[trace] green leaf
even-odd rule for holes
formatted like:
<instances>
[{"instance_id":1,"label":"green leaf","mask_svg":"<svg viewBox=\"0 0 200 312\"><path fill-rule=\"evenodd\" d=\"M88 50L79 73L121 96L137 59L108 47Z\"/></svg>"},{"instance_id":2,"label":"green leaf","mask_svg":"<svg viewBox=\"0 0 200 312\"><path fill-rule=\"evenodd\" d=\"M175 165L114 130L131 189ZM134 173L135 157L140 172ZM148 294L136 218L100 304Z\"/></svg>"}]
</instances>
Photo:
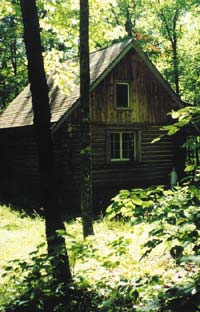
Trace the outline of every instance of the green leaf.
<instances>
[{"instance_id":1,"label":"green leaf","mask_svg":"<svg viewBox=\"0 0 200 312\"><path fill-rule=\"evenodd\" d=\"M143 208L147 208L153 206L154 202L151 200L147 201L144 201L142 205Z\"/></svg>"},{"instance_id":2,"label":"green leaf","mask_svg":"<svg viewBox=\"0 0 200 312\"><path fill-rule=\"evenodd\" d=\"M147 312L158 311L158 310L160 307L160 302L157 300L154 301L149 303L148 303L146 306L139 311L143 312Z\"/></svg>"},{"instance_id":3,"label":"green leaf","mask_svg":"<svg viewBox=\"0 0 200 312\"><path fill-rule=\"evenodd\" d=\"M178 119L180 115L180 112L178 111L173 111L172 110L171 115L173 119Z\"/></svg>"},{"instance_id":4,"label":"green leaf","mask_svg":"<svg viewBox=\"0 0 200 312\"><path fill-rule=\"evenodd\" d=\"M151 144L153 144L161 140L161 137L158 137L154 138L151 142Z\"/></svg>"},{"instance_id":5,"label":"green leaf","mask_svg":"<svg viewBox=\"0 0 200 312\"><path fill-rule=\"evenodd\" d=\"M194 171L195 169L195 165L190 165L186 166L187 167L183 170L186 172Z\"/></svg>"},{"instance_id":6,"label":"green leaf","mask_svg":"<svg viewBox=\"0 0 200 312\"><path fill-rule=\"evenodd\" d=\"M199 255L197 256L185 256L181 257L180 262L191 262L197 265L200 265L200 256Z\"/></svg>"},{"instance_id":7,"label":"green leaf","mask_svg":"<svg viewBox=\"0 0 200 312\"><path fill-rule=\"evenodd\" d=\"M141 199L133 195L131 195L132 202L136 205L141 206L142 206L143 202Z\"/></svg>"},{"instance_id":8,"label":"green leaf","mask_svg":"<svg viewBox=\"0 0 200 312\"><path fill-rule=\"evenodd\" d=\"M174 125L171 125L169 129L168 128L168 133L169 137L171 135L173 135L179 131L180 129Z\"/></svg>"}]
</instances>

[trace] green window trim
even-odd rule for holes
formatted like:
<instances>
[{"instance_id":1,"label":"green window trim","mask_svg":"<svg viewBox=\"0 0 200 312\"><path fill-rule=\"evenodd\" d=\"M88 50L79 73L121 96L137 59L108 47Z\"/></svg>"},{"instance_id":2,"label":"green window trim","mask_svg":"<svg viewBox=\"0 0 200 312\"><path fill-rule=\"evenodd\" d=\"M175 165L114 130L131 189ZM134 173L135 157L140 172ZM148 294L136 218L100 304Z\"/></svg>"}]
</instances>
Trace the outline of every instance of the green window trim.
<instances>
[{"instance_id":1,"label":"green window trim","mask_svg":"<svg viewBox=\"0 0 200 312\"><path fill-rule=\"evenodd\" d=\"M140 131L133 131L123 130L125 131L119 130L109 131L108 136L108 158L107 156L108 161L113 163L116 162L120 162L139 161L140 159Z\"/></svg>"}]
</instances>

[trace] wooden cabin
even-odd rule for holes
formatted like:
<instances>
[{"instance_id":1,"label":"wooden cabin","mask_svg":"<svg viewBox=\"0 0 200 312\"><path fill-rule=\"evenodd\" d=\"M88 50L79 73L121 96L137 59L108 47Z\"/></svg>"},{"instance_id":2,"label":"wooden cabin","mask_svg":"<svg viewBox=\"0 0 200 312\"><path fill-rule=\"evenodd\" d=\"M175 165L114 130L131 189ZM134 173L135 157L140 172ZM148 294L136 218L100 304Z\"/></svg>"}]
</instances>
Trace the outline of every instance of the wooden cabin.
<instances>
[{"instance_id":1,"label":"wooden cabin","mask_svg":"<svg viewBox=\"0 0 200 312\"><path fill-rule=\"evenodd\" d=\"M155 144L151 143L153 139L161 134L160 127L173 122L167 112L181 108L183 104L174 92L135 42L129 41L118 43L96 52L90 54L90 63L91 85L90 89L91 121L92 180L94 200L97 206L101 208L109 198L122 188L144 187L155 184L169 184L169 174L174 166L178 172L181 176L183 165L179 147L183 140L179 137L165 137ZM30 89L28 85L0 116L1 161L0 194L10 199L16 197L36 202L40 202L40 188L37 151L33 126L33 119ZM51 111L52 130L56 160L57 179L59 191L59 197L64 207L71 205L71 209L76 209L79 205L80 149L80 131L79 82L75 79L73 91L67 95L54 85L53 79L49 79L49 92Z\"/></svg>"}]
</instances>

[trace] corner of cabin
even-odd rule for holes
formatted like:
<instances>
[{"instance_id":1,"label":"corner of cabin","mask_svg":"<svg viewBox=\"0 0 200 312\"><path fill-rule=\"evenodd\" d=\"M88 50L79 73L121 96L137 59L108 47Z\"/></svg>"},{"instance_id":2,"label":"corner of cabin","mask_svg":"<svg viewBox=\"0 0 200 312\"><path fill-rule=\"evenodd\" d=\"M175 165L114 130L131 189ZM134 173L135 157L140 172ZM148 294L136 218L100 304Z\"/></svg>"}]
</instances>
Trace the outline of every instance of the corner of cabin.
<instances>
[{"instance_id":1,"label":"corner of cabin","mask_svg":"<svg viewBox=\"0 0 200 312\"><path fill-rule=\"evenodd\" d=\"M173 109L179 108L179 104L173 91L168 92L169 86L165 86L165 82L161 81L147 65L133 48L126 55L113 69L110 73L91 93L92 129L92 164L94 189L101 190L102 195L104 190L113 189L113 193L121 188L140 187L156 184L169 184L169 174L175 165L180 173L180 171L177 165L177 140L172 137L165 137L153 145L151 141L162 134L161 127L172 122L171 118L167 114Z\"/></svg>"}]
</instances>

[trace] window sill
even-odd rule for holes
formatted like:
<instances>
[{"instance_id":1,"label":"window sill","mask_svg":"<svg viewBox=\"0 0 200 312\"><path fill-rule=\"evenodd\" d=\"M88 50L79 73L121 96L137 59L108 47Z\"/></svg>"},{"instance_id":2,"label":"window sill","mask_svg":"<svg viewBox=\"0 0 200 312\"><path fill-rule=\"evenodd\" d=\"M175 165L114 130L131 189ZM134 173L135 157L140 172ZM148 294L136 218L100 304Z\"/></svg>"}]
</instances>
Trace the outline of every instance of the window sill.
<instances>
[{"instance_id":1,"label":"window sill","mask_svg":"<svg viewBox=\"0 0 200 312\"><path fill-rule=\"evenodd\" d=\"M113 161L111 160L107 163L113 167L116 166L120 166L118 165L123 166L127 166L136 165L140 163L140 160L119 160Z\"/></svg>"}]
</instances>

